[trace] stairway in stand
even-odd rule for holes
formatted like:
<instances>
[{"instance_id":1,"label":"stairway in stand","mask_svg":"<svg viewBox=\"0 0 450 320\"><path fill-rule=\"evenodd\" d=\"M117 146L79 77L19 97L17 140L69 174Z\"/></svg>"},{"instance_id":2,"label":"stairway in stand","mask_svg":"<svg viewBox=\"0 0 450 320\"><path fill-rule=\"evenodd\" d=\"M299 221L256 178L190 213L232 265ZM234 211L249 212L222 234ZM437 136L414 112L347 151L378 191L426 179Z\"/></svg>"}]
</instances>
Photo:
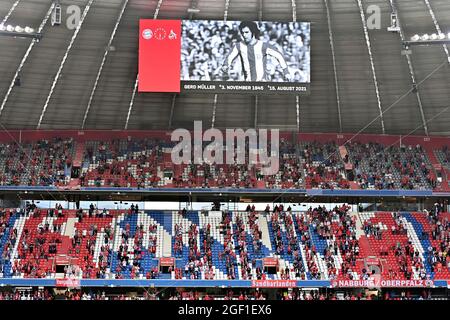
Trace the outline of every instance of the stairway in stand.
<instances>
[{"instance_id":1,"label":"stairway in stand","mask_svg":"<svg viewBox=\"0 0 450 320\"><path fill-rule=\"evenodd\" d=\"M442 182L437 184L436 191L441 191L446 192L450 191L450 188L448 180L450 177L450 175L448 171L439 161L434 153L434 147L429 145L425 145L424 148L431 163L433 167L433 171L436 177L437 175L437 171L440 170L442 178Z\"/></svg>"},{"instance_id":2,"label":"stairway in stand","mask_svg":"<svg viewBox=\"0 0 450 320\"><path fill-rule=\"evenodd\" d=\"M61 245L59 247L58 254L63 255L68 254L69 248L73 247L72 246L72 242L70 238L68 237L63 236L61 241Z\"/></svg>"},{"instance_id":3,"label":"stairway in stand","mask_svg":"<svg viewBox=\"0 0 450 320\"><path fill-rule=\"evenodd\" d=\"M77 144L75 152L75 156L73 162L73 166L75 167L79 167L81 168L83 160L85 147L85 143L83 142L77 142Z\"/></svg>"},{"instance_id":4,"label":"stairway in stand","mask_svg":"<svg viewBox=\"0 0 450 320\"><path fill-rule=\"evenodd\" d=\"M361 255L362 257L377 256L373 250L370 244L366 235L364 235L359 238L360 249Z\"/></svg>"}]
</instances>

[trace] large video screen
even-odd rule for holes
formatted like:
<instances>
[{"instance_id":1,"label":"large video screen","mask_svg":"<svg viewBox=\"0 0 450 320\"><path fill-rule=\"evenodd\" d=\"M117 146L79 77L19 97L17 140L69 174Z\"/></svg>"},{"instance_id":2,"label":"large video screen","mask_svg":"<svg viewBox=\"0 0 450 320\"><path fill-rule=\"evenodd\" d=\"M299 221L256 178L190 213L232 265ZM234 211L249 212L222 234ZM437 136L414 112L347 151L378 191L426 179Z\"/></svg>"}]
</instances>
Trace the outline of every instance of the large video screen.
<instances>
[{"instance_id":1,"label":"large video screen","mask_svg":"<svg viewBox=\"0 0 450 320\"><path fill-rule=\"evenodd\" d=\"M179 81L180 92L189 91L223 93L272 93L309 94L310 76L310 23L304 22L272 22L196 20L185 20L180 22L181 33L179 46L180 50ZM146 71L140 65L144 63L148 64L148 57L152 53L142 54L143 47L147 46L149 51L157 51L163 40L174 42L178 39L173 27L162 32L161 26L151 29L142 26L142 21L150 21L154 23L159 20L141 20L140 63L139 82L147 80L142 78ZM161 69L167 57L159 57L158 64L154 69ZM152 39L155 44L154 48L148 47ZM152 78L157 79L158 75L153 71ZM159 86L164 85L160 78L157 82ZM165 71L161 78L165 78L169 75ZM165 39L168 34L172 34L172 39ZM178 50L178 46L173 46L174 50ZM145 34L147 39L142 40Z\"/></svg>"}]
</instances>

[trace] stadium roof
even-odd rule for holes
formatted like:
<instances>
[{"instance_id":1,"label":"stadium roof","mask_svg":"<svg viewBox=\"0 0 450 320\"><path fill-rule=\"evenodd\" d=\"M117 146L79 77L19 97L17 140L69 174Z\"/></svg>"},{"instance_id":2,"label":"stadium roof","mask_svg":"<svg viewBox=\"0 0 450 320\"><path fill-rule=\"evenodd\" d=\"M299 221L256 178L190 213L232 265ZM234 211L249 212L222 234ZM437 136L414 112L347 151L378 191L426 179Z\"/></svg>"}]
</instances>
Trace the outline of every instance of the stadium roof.
<instances>
[{"instance_id":1,"label":"stadium roof","mask_svg":"<svg viewBox=\"0 0 450 320\"><path fill-rule=\"evenodd\" d=\"M429 134L449 134L450 110L450 71L448 57L442 46L413 47L411 59L419 95L412 91L412 81L406 56L401 55L402 46L399 34L386 31L390 23L391 5L388 0L193 0L60 0L63 10L63 24L54 27L48 22L43 29L43 39L33 47L20 73L20 86L14 86L3 106L0 116L1 125L11 129L35 129L40 122L40 129L81 129L85 119L85 129L125 129L147 129L192 128L194 120L202 120L209 125L215 112L215 127L253 127L298 130L297 105L300 132L354 132L400 134L424 134L423 122L427 123ZM311 57L311 95L298 97L282 95L264 96L225 94L220 95L191 93L179 95L156 93L133 94L137 73L138 22L140 18L153 18L159 3L158 18L223 19L228 2L228 20L258 20L293 21L293 2L297 21L308 21L312 22ZM413 34L436 33L436 22L446 34L450 31L450 2L446 0L429 0L431 12L427 6L428 0L395 0L405 38L409 39ZM0 20L7 17L5 24L28 26L38 29L50 7L52 0L1 0L0 5ZM19 66L32 40L0 37L0 104L3 100ZM365 12L368 5L378 5L381 9L381 30L368 30L383 114L384 132L379 117L380 111L371 64L358 1L362 3ZM93 2L68 54L59 79L55 79L75 31L66 28L67 6L75 4L84 10L89 1ZM112 33L125 2L126 6L112 44L115 49L109 51L88 112L86 112L99 69ZM195 6L201 11L191 16L186 10ZM330 30L333 38L335 67L330 42ZM327 4L329 15L330 29L328 23Z\"/></svg>"}]
</instances>

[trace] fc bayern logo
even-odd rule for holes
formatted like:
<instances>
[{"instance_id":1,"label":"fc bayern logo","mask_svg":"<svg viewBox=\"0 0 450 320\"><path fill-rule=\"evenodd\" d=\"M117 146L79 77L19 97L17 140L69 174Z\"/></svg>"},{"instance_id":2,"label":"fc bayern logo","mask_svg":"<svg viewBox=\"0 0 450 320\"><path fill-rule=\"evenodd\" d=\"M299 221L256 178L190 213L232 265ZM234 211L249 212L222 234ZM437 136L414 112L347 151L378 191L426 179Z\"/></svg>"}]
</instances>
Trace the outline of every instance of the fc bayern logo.
<instances>
[{"instance_id":1,"label":"fc bayern logo","mask_svg":"<svg viewBox=\"0 0 450 320\"><path fill-rule=\"evenodd\" d=\"M145 40L148 40L152 38L153 37L153 33L152 30L148 29L146 29L144 30L142 35Z\"/></svg>"}]
</instances>

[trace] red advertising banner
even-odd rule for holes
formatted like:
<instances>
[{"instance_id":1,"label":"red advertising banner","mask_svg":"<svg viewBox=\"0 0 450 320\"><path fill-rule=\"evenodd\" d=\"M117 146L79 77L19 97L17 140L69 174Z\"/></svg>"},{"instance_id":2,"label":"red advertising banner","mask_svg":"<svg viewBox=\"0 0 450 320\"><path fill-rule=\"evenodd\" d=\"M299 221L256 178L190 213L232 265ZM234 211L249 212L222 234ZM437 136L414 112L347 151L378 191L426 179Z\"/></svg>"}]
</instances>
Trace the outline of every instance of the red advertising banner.
<instances>
[{"instance_id":1,"label":"red advertising banner","mask_svg":"<svg viewBox=\"0 0 450 320\"><path fill-rule=\"evenodd\" d=\"M139 73L138 92L180 92L181 46L181 20L156 20L142 19L140 23L139 52Z\"/></svg>"},{"instance_id":2,"label":"red advertising banner","mask_svg":"<svg viewBox=\"0 0 450 320\"><path fill-rule=\"evenodd\" d=\"M60 190L67 190L71 191L76 190L80 190L80 186L76 185L60 185L62 186L57 186L57 189Z\"/></svg>"},{"instance_id":3,"label":"red advertising banner","mask_svg":"<svg viewBox=\"0 0 450 320\"><path fill-rule=\"evenodd\" d=\"M261 288L289 288L296 287L297 283L297 281L293 280L252 280L252 287Z\"/></svg>"},{"instance_id":4,"label":"red advertising banner","mask_svg":"<svg viewBox=\"0 0 450 320\"><path fill-rule=\"evenodd\" d=\"M56 279L56 287L80 287L80 280L78 279Z\"/></svg>"},{"instance_id":5,"label":"red advertising banner","mask_svg":"<svg viewBox=\"0 0 450 320\"><path fill-rule=\"evenodd\" d=\"M57 265L68 265L70 263L69 258L68 256L64 255L58 255L55 260L56 264Z\"/></svg>"},{"instance_id":6,"label":"red advertising banner","mask_svg":"<svg viewBox=\"0 0 450 320\"><path fill-rule=\"evenodd\" d=\"M379 259L375 257L367 257L366 260L365 259L367 265L379 265L380 263Z\"/></svg>"},{"instance_id":7,"label":"red advertising banner","mask_svg":"<svg viewBox=\"0 0 450 320\"><path fill-rule=\"evenodd\" d=\"M266 267L274 267L278 266L278 259L274 258L263 258L263 266Z\"/></svg>"},{"instance_id":8,"label":"red advertising banner","mask_svg":"<svg viewBox=\"0 0 450 320\"><path fill-rule=\"evenodd\" d=\"M433 287L435 283L431 280L382 280L379 278L374 278L367 280L334 280L330 283L332 287L345 288L364 288L385 287L408 288L429 287Z\"/></svg>"},{"instance_id":9,"label":"red advertising banner","mask_svg":"<svg viewBox=\"0 0 450 320\"><path fill-rule=\"evenodd\" d=\"M175 260L176 259L168 257L170 258L160 258L160 265L163 266L173 266L175 264Z\"/></svg>"}]
</instances>

